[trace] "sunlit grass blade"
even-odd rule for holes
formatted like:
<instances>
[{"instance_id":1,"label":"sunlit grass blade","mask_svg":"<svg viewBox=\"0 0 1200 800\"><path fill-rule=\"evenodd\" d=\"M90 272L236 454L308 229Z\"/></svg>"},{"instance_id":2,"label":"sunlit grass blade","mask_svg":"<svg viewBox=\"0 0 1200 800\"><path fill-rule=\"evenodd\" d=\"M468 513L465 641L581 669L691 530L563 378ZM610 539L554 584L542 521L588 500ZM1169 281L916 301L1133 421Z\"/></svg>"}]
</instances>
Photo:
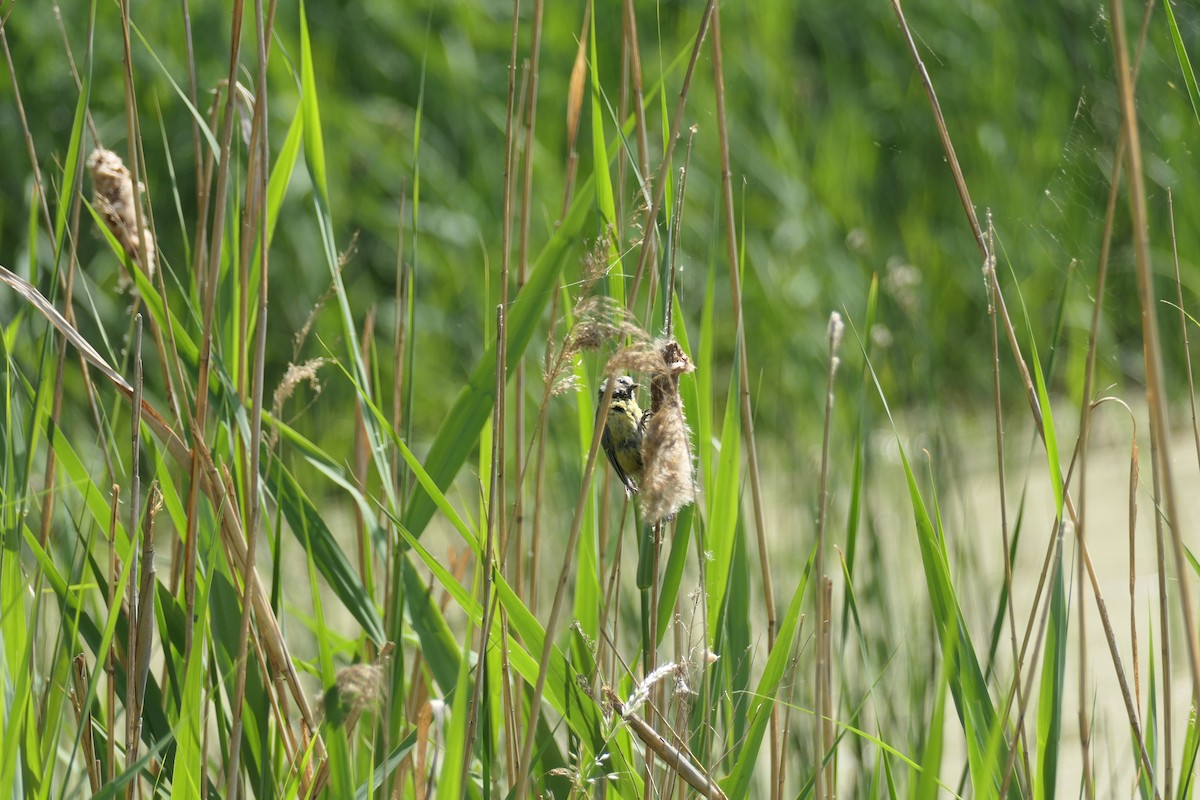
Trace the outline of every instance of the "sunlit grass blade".
<instances>
[{"instance_id":1,"label":"sunlit grass blade","mask_svg":"<svg viewBox=\"0 0 1200 800\"><path fill-rule=\"evenodd\" d=\"M884 409L895 432L897 446L907 484L926 583L943 657L949 660L953 656L950 686L964 729L973 786L980 796L989 796L999 790L1000 777L996 759L989 757L988 739L995 723L996 714L975 653L950 573L949 560L942 541L929 515L881 385L860 338L859 343Z\"/></svg>"},{"instance_id":2,"label":"sunlit grass blade","mask_svg":"<svg viewBox=\"0 0 1200 800\"><path fill-rule=\"evenodd\" d=\"M735 539L739 532L740 490L740 405L738 401L738 365L735 356L726 403L715 485L708 487L708 520L706 549L712 551L712 557L707 566L707 617L709 621L708 640L710 648L715 643L721 611L725 603Z\"/></svg>"},{"instance_id":3,"label":"sunlit grass blade","mask_svg":"<svg viewBox=\"0 0 1200 800\"><path fill-rule=\"evenodd\" d=\"M1068 619L1061 553L1060 549L1053 568L1049 615L1038 702L1037 732L1038 762L1034 790L1036 800L1052 800L1055 796L1059 755Z\"/></svg>"},{"instance_id":4,"label":"sunlit grass blade","mask_svg":"<svg viewBox=\"0 0 1200 800\"><path fill-rule=\"evenodd\" d=\"M945 744L944 737L945 702L950 680L948 669L954 662L952 658L942 660L938 671L937 686L933 710L925 735L925 742L920 763L922 768L913 787L911 797L915 800L936 800L939 795L938 776L940 772Z\"/></svg>"},{"instance_id":5,"label":"sunlit grass blade","mask_svg":"<svg viewBox=\"0 0 1200 800\"><path fill-rule=\"evenodd\" d=\"M60 263L61 252L66 243L65 231L68 215L73 203L73 199L83 159L82 154L84 129L90 98L92 75L91 46L87 50L88 58L84 66L82 77L82 84L74 115L66 157L63 163L63 173L59 190L54 226L54 261L56 268ZM96 4L93 0L89 5L89 31L94 29ZM32 203L30 211L36 211L37 203ZM36 239L32 239L31 244L35 246ZM36 260L31 260L31 265L36 265ZM32 273L31 279L37 280Z\"/></svg>"},{"instance_id":6,"label":"sunlit grass blade","mask_svg":"<svg viewBox=\"0 0 1200 800\"><path fill-rule=\"evenodd\" d=\"M438 487L445 490L476 446L480 430L489 416L494 398L495 348L492 344L481 357L443 422L424 462L425 469ZM533 265L526 285L516 296L507 316L508 342L507 362L511 370L523 355L545 310L561 272L568 247L578 234L592 206L588 202L576 201ZM406 527L417 536L422 532L434 513L435 505L424 491L413 493L403 517ZM591 184L585 182L578 195L584 197Z\"/></svg>"},{"instance_id":7,"label":"sunlit grass blade","mask_svg":"<svg viewBox=\"0 0 1200 800\"><path fill-rule=\"evenodd\" d=\"M735 765L727 778L720 782L729 797L746 797L771 716L771 710L775 702L775 694L786 670L794 646L800 623L800 615L815 556L815 547L811 552L795 589L787 611L780 625L774 648L769 654L756 690L751 698L748 714L749 725L745 739L740 743Z\"/></svg>"},{"instance_id":8,"label":"sunlit grass blade","mask_svg":"<svg viewBox=\"0 0 1200 800\"><path fill-rule=\"evenodd\" d=\"M365 633L381 646L386 639L383 624L373 601L363 588L359 575L335 539L313 504L294 477L279 461L275 459L270 466L267 481L295 536L311 553L317 568L346 608L362 626Z\"/></svg>"},{"instance_id":9,"label":"sunlit grass blade","mask_svg":"<svg viewBox=\"0 0 1200 800\"><path fill-rule=\"evenodd\" d=\"M1193 110L1198 122L1200 122L1200 90L1182 37L1170 3L1165 3L1164 7L1177 59Z\"/></svg>"}]
</instances>

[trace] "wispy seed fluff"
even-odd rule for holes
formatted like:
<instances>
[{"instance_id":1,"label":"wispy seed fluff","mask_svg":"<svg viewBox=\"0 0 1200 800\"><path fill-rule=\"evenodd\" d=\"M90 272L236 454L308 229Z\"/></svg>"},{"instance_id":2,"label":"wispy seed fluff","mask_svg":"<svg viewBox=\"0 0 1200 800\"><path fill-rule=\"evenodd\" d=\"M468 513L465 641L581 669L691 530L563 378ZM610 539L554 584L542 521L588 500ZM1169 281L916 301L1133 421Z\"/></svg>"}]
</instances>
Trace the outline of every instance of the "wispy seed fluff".
<instances>
[{"instance_id":1,"label":"wispy seed fluff","mask_svg":"<svg viewBox=\"0 0 1200 800\"><path fill-rule=\"evenodd\" d=\"M831 373L836 373L837 369L840 364L840 358L838 355L844 334L844 325L841 316L837 311L831 313L828 329L829 350L831 357Z\"/></svg>"},{"instance_id":2,"label":"wispy seed fluff","mask_svg":"<svg viewBox=\"0 0 1200 800\"><path fill-rule=\"evenodd\" d=\"M651 412L643 427L643 455L644 469L640 489L642 511L647 522L652 525L669 518L694 500L695 494L689 432L678 392L679 375L695 369L676 341L658 342L659 360L651 372Z\"/></svg>"},{"instance_id":3,"label":"wispy seed fluff","mask_svg":"<svg viewBox=\"0 0 1200 800\"><path fill-rule=\"evenodd\" d=\"M93 181L93 204L108 228L133 263L137 264L149 277L153 276L157 259L155 243L152 233L143 225L142 230L145 235L147 263L142 265L141 240L136 232L138 228L132 181L129 171L117 153L98 147L88 156L87 165Z\"/></svg>"}]
</instances>

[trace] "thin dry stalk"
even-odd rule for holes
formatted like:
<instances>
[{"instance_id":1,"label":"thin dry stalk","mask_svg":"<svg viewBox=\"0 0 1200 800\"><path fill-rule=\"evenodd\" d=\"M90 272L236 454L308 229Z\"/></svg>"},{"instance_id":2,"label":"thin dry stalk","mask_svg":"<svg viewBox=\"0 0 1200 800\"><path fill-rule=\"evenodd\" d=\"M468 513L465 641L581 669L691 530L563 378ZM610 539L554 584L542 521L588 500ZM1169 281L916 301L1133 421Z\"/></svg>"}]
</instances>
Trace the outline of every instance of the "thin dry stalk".
<instances>
[{"instance_id":1,"label":"thin dry stalk","mask_svg":"<svg viewBox=\"0 0 1200 800\"><path fill-rule=\"evenodd\" d=\"M128 640L126 655L126 770L130 769L137 758L141 724L141 710L138 703L137 682L137 666L142 659L138 633L140 629L137 577L138 571L138 544L136 538L141 529L139 522L140 506L140 431L142 396L142 321L139 313L135 319L133 347L133 412L131 420L131 467L130 534L133 539L130 548L130 579L127 585L126 605ZM126 796L132 798L138 786L137 780L130 782Z\"/></svg>"},{"instance_id":2,"label":"thin dry stalk","mask_svg":"<svg viewBox=\"0 0 1200 800\"><path fill-rule=\"evenodd\" d=\"M954 152L936 94L898 0L891 1L929 99L939 133L964 211L985 261L989 256L987 244L975 213L957 157ZM1087 567L1089 577L1131 726L1138 739L1140 757L1148 775L1153 772L1141 731L1141 727L1124 671L1111 623L1086 546L1080 553ZM996 296L1008 337L1030 400L1030 406L1039 435L1045 438L1041 415L1027 370L1000 292ZM1124 35L1122 22L1120 47L1116 47L1120 61L1118 72L1123 86L1123 108L1132 111L1132 92L1128 82L1129 77L1128 62L1124 49ZM1172 529L1176 547L1177 569L1182 576L1184 569L1181 559L1182 542L1178 530ZM1190 639L1194 683L1200 686L1200 672L1196 668L1194 634ZM1068 493L1064 498L1071 517L1076 517L1073 502ZM1189 629L1193 631L1190 601L1185 608ZM1135 121L1127 118L1125 124L1127 137L1131 126L1136 130ZM1126 92L1129 96L1129 104L1124 103ZM1173 499L1168 505L1173 508Z\"/></svg>"},{"instance_id":3,"label":"thin dry stalk","mask_svg":"<svg viewBox=\"0 0 1200 800\"><path fill-rule=\"evenodd\" d=\"M1002 397L1001 391L998 329L996 317L996 297L994 243L994 231L990 210L988 216L988 232L989 256L984 267L985 288L988 299L988 313L990 324L992 352L993 396L1001 534L1004 562L1004 581L1012 660L1014 671L1013 686L1021 692L1020 663L1016 644L1017 630L1013 598L1012 558L1007 511L1007 498ZM1024 768L1028 769L1028 747L1024 727L1017 727L1020 762ZM1018 697L1018 702L1024 702L1023 697Z\"/></svg>"},{"instance_id":4,"label":"thin dry stalk","mask_svg":"<svg viewBox=\"0 0 1200 800\"><path fill-rule=\"evenodd\" d=\"M146 686L148 682L153 642L157 578L155 563L155 549L154 538L156 517L162 506L162 496L157 480L151 483L147 506L147 512L142 521L142 550L140 560L140 578L138 582L137 609L137 658L133 666L135 677L135 695L137 711L137 738L141 737Z\"/></svg>"},{"instance_id":5,"label":"thin dry stalk","mask_svg":"<svg viewBox=\"0 0 1200 800\"><path fill-rule=\"evenodd\" d=\"M252 120L251 149L251 167L247 173L247 229L243 238L250 243L256 239L250 229L259 228L259 271L258 300L252 370L249 450L250 462L247 479L246 548L241 617L239 623L239 646L234 692L231 702L233 717L230 741L227 796L237 798L239 788L238 777L243 721L242 711L245 697L251 624L252 599L258 591L256 561L259 528L261 459L263 444L261 431L268 314L269 249L266 235L268 167L269 160L266 70L271 32L264 11L262 0L255 0L254 6L257 65L255 102ZM248 297L250 286L244 285L241 296Z\"/></svg>"},{"instance_id":6,"label":"thin dry stalk","mask_svg":"<svg viewBox=\"0 0 1200 800\"><path fill-rule=\"evenodd\" d=\"M238 76L243 21L245 17L244 0L235 0L231 15L232 24L230 57L220 141L220 152L208 260L204 268L197 270L203 304L203 323L198 362L196 400L192 424L194 441L191 453L190 482L186 507L188 549L185 558L185 638L184 661L188 660L192 652L196 585L198 526L198 496L204 468L202 453L206 448L200 446L206 439L209 393L205 388L209 386L213 345L215 300L225 226L230 181L232 176L232 141L235 113L235 98L233 88Z\"/></svg>"},{"instance_id":7,"label":"thin dry stalk","mask_svg":"<svg viewBox=\"0 0 1200 800\"><path fill-rule=\"evenodd\" d=\"M68 243L67 272L65 282L63 308L73 314L74 283L78 264L76 247L81 196L82 170L77 170L70 211L71 221L71 231ZM52 404L49 427L56 432L60 427L63 398L63 382L66 360L69 347L68 342L63 339L56 362ZM47 547L53 514L54 502L59 493L53 491L46 491L43 499L41 528L39 535L39 542L43 550ZM43 481L45 487L55 486L57 462L57 449L52 445L47 450ZM93 398L90 379L87 383L89 400ZM97 430L103 430L102 426L97 426ZM39 591L41 574L39 570Z\"/></svg>"},{"instance_id":8,"label":"thin dry stalk","mask_svg":"<svg viewBox=\"0 0 1200 800\"><path fill-rule=\"evenodd\" d=\"M408 324L407 314L410 285L410 272L404 260L404 219L406 195L402 192L399 204L397 227L396 290L394 305L395 329L393 345L392 430L398 433L403 432L404 408L405 371ZM391 449L391 470L396 497L407 497L407 469L402 471L399 447ZM394 540L400 538L393 534L387 537L383 586L392 587L391 569L394 557ZM385 630L394 630L392 617L399 605L389 597L385 602ZM385 752L388 752L390 726L385 726Z\"/></svg>"},{"instance_id":9,"label":"thin dry stalk","mask_svg":"<svg viewBox=\"0 0 1200 800\"><path fill-rule=\"evenodd\" d=\"M183 25L185 52L185 60L188 78L188 98L193 108L199 109L195 60L189 0L181 0L181 13ZM204 179L204 157L199 120L192 116L191 125L193 144L193 155L196 174L197 208L205 208L207 201L207 185Z\"/></svg>"},{"instance_id":10,"label":"thin dry stalk","mask_svg":"<svg viewBox=\"0 0 1200 800\"><path fill-rule=\"evenodd\" d=\"M662 525L659 521L650 529L652 550L649 595L649 603L645 611L648 617L646 621L649 634L644 644L643 661L643 675L651 675L657 667L659 584L660 563L662 544ZM648 703L647 712L651 730L661 738L660 730L665 722L661 709L665 708L665 704L662 700L662 684L657 684L652 691L655 696L654 702ZM653 760L647 756L645 764L643 796L645 800L652 800L657 794L653 773Z\"/></svg>"},{"instance_id":11,"label":"thin dry stalk","mask_svg":"<svg viewBox=\"0 0 1200 800\"><path fill-rule=\"evenodd\" d=\"M118 485L114 483L111 488L111 511L108 531L109 557L108 584L108 596L107 601L110 614L120 614L120 604L116 594L119 571L116 536L118 520L120 489ZM116 676L115 665L117 647L109 647L105 667L107 682L107 700L109 728L106 733L107 749L107 776L116 776Z\"/></svg>"},{"instance_id":12,"label":"thin dry stalk","mask_svg":"<svg viewBox=\"0 0 1200 800\"><path fill-rule=\"evenodd\" d=\"M648 133L645 115L645 101L643 89L643 76L635 13L633 0L626 0L623 4L623 19L624 45L629 58L629 75L631 79L633 92L632 103L635 122L635 134L638 148L639 186L643 201L647 204L653 204L648 180L650 175ZM650 249L648 256L650 263L657 263L655 252L656 240L651 235L647 242ZM660 180L665 179L665 170L660 176ZM626 160L620 159L623 166Z\"/></svg>"},{"instance_id":13,"label":"thin dry stalk","mask_svg":"<svg viewBox=\"0 0 1200 800\"><path fill-rule=\"evenodd\" d=\"M1122 130L1117 145L1112 170L1095 294L1087 354L1080 418L1080 500L1076 526L1077 546L1081 551L1085 549L1086 523L1087 477L1093 387L1099 328L1102 310L1114 216L1123 160L1127 144L1126 133ZM1089 798L1095 798L1095 789L1089 754L1091 731L1087 711L1089 705L1086 672L1086 616L1081 614L1079 618L1079 721L1081 750L1085 789ZM1136 616L1133 610L1134 576L1134 533L1133 522L1136 517L1136 500L1131 496L1130 521L1130 563L1131 629L1135 695L1138 699L1140 712L1139 668L1137 654ZM1084 608L1084 559L1077 559L1078 607ZM1140 62L1153 0L1146 7L1134 70ZM1169 732L1166 761L1168 776L1170 772ZM1167 727L1169 731L1170 710L1164 709ZM1168 636L1164 623L1163 638ZM1136 438L1134 460L1136 469Z\"/></svg>"},{"instance_id":14,"label":"thin dry stalk","mask_svg":"<svg viewBox=\"0 0 1200 800\"><path fill-rule=\"evenodd\" d=\"M497 346L495 378L496 401L493 412L493 431L489 498L485 536L480 545L482 552L476 554L482 569L480 584L480 606L484 611L478 642L476 676L472 701L468 715L463 753L471 754L483 700L483 688L487 681L487 651L495 615L492 588L499 530L505 514L506 499L501 466L503 451L506 363L506 354L504 346ZM502 303L496 309L496 333L499 344L506 341L505 307ZM465 757L461 766L461 786L467 786L471 757Z\"/></svg>"},{"instance_id":15,"label":"thin dry stalk","mask_svg":"<svg viewBox=\"0 0 1200 800\"><path fill-rule=\"evenodd\" d=\"M832 743L832 730L823 718L830 703L830 651L827 647L829 632L828 627L831 611L826 602L832 598L824 592L829 459L836 375L840 361L838 353L844 332L844 326L839 313L833 312L830 317L827 340L829 360L823 434L822 457L819 481L817 535L815 570L821 585L817 593L817 618L821 627L819 632L816 665L816 700L814 707L818 710L815 718L816 750L820 758L815 774L814 795L817 799L833 795L831 762L828 776L822 767L827 749ZM773 751L772 766L772 788L775 792L779 785L779 765L782 760L778 752ZM778 729L774 728L773 736L778 737Z\"/></svg>"},{"instance_id":16,"label":"thin dry stalk","mask_svg":"<svg viewBox=\"0 0 1200 800\"><path fill-rule=\"evenodd\" d=\"M824 728L823 737L828 747L832 748L835 741L833 727L833 705L831 685L832 659L832 580L827 577L822 580L821 593L823 597L822 608L824 615L821 624L822 629L820 647L821 654L825 667L825 673L822 679L824 687L823 704L819 715ZM826 790L826 796L831 799L836 796L836 763L832 752L823 756L824 783ZM818 764L818 772L823 770Z\"/></svg>"},{"instance_id":17,"label":"thin dry stalk","mask_svg":"<svg viewBox=\"0 0 1200 800\"><path fill-rule=\"evenodd\" d=\"M370 447L362 403L355 403L355 422L352 461L352 472L358 489L366 494L370 459ZM361 582L364 587L371 587L370 568L371 548L368 527L369 521L356 503L354 510L357 536L355 540L357 565ZM374 340L376 308L373 304L367 312L360 338L360 351L368 354ZM371 389L364 387L369 395Z\"/></svg>"},{"instance_id":18,"label":"thin dry stalk","mask_svg":"<svg viewBox=\"0 0 1200 800\"><path fill-rule=\"evenodd\" d=\"M619 621L619 615L613 614L613 628L610 634L606 634L610 610L616 610L616 599L620 581L623 544L626 537L618 535L613 558L608 574L603 604L601 608L598 628L602 634L597 643L596 663L597 668L593 676L593 693L600 691L602 674L605 670L605 649L618 640L617 626ZM626 513L630 505L627 497L622 503L622 510L618 530L623 532ZM607 674L615 674L615 664L607 670Z\"/></svg>"},{"instance_id":19,"label":"thin dry stalk","mask_svg":"<svg viewBox=\"0 0 1200 800\"><path fill-rule=\"evenodd\" d=\"M190 449L158 411L143 399L138 406L145 425L160 441L177 464L188 467L198 460L201 466L198 489L206 495L216 515L221 542L226 557L234 570L243 572L254 567L246 561L245 540L234 491L220 473L203 441L198 436ZM135 388L120 375L34 286L0 265L0 282L9 286L28 302L66 337L90 365L117 389L124 400L133 404ZM253 600L267 659L264 669L283 675L300 711L304 731L315 731L313 715L277 621L259 580L255 578ZM314 745L318 756L323 757L324 746L318 738ZM285 728L290 722L281 716L278 723Z\"/></svg>"},{"instance_id":20,"label":"thin dry stalk","mask_svg":"<svg viewBox=\"0 0 1200 800\"><path fill-rule=\"evenodd\" d=\"M89 686L86 661L81 652L72 659L72 686L71 699L80 733L83 756L91 790L93 794L100 791L102 779L100 771L100 764L96 757L94 736L92 730L92 715L90 709L85 712L82 703L88 694Z\"/></svg>"},{"instance_id":21,"label":"thin dry stalk","mask_svg":"<svg viewBox=\"0 0 1200 800\"><path fill-rule=\"evenodd\" d=\"M46 230L51 231L55 229L46 197L40 164L25 111L15 68L5 32L5 26L0 18L0 47L4 52L5 62L10 76L15 104L33 177L34 194L33 201L38 204ZM91 377L81 356L80 363L83 383L95 426L102 443L101 450L108 474L115 474L107 439L107 435ZM78 266L75 252L75 244L78 240L78 220L80 197L77 190L72 201L71 243L68 278ZM93 19L89 16L87 35L89 58L93 40ZM73 306L68 304L64 306L65 319L71 324L75 324ZM66 279L60 270L59 277L65 287Z\"/></svg>"},{"instance_id":22,"label":"thin dry stalk","mask_svg":"<svg viewBox=\"0 0 1200 800\"><path fill-rule=\"evenodd\" d=\"M531 218L533 171L533 154L537 116L540 57L544 0L534 0L532 27L531 55L525 109L524 171L521 186L521 204L517 273L517 292L519 296L527 280L529 255L529 234ZM514 470L517 475L524 475L526 460L524 454L526 373L525 362L522 358L515 366L515 382L513 410L515 451L514 456ZM522 482L514 494L513 520L510 535L514 539L513 549L517 554L514 579L518 594L521 590L523 559L521 555L524 544L524 491ZM504 547L502 558L507 561L509 547Z\"/></svg>"},{"instance_id":23,"label":"thin dry stalk","mask_svg":"<svg viewBox=\"0 0 1200 800\"><path fill-rule=\"evenodd\" d=\"M682 83L660 166L653 182L653 200L647 208L643 226L643 241L635 274L627 296L627 302L630 309L636 300L641 281L651 254L655 249L656 223L663 202L667 173L670 168L673 151L681 131L683 118L691 82L703 43L716 10L716 0L708 0L702 14L699 27ZM719 53L719 46L714 50Z\"/></svg>"},{"instance_id":24,"label":"thin dry stalk","mask_svg":"<svg viewBox=\"0 0 1200 800\"><path fill-rule=\"evenodd\" d=\"M520 22L520 0L513 0L511 36L505 126L505 155L502 190L501 266L499 280L499 306L497 310L497 372L493 431L492 484L489 501L487 541L481 544L486 550L482 557L485 564L482 584L484 620L480 633L479 661L474 697L467 730L467 754L471 751L486 672L485 652L494 616L489 599L493 577L492 564L498 546L500 554L506 552L508 541L506 518L506 412L507 332L504 316L509 303L509 291L512 242L514 178L517 139L514 127L518 124L515 94ZM470 758L462 766L462 785L466 786ZM533 154L526 151L527 175ZM519 439L516 446L519 453L522 444ZM518 484L517 497L522 492ZM514 510L519 509L519 500Z\"/></svg>"},{"instance_id":25,"label":"thin dry stalk","mask_svg":"<svg viewBox=\"0 0 1200 800\"><path fill-rule=\"evenodd\" d=\"M1026 677L1026 683L1023 693L1017 687L1009 692L1008 700L1010 704L1014 693L1020 694L1016 724L1018 730L1023 728L1025 714L1027 710L1033 681L1037 671L1030 669ZM1054 522L1054 534L1051 538L1051 551L1048 555L1048 560L1060 562L1062 557L1063 521L1057 517ZM1007 795L1016 760L1017 748L1010 748L1006 759L1001 788L999 796L1003 797ZM1033 652L1035 657L1040 652L1052 604L1048 602L1042 608ZM1037 615L1037 605L1035 601L1030 621L1032 625L1032 617ZM1048 571L1048 566L1043 571L1043 576ZM1027 628L1026 637L1027 642L1029 632ZM1009 712L1006 706L1004 714Z\"/></svg>"},{"instance_id":26,"label":"thin dry stalk","mask_svg":"<svg viewBox=\"0 0 1200 800\"><path fill-rule=\"evenodd\" d=\"M1162 360L1157 318L1157 307L1150 260L1146 195L1133 83L1126 42L1122 0L1112 0L1110 4L1113 41L1124 132L1127 140L1126 166L1130 187L1129 195L1134 233L1135 269L1142 313L1146 390L1146 399L1150 412L1151 440L1158 443L1157 454L1151 453L1155 472L1162 472L1161 486L1167 525L1171 533L1178 581L1179 601L1183 615L1186 646L1193 680L1193 697L1200 696L1200 646L1197 641L1195 612L1193 606L1182 529L1182 519L1178 512L1170 460L1169 427L1162 374Z\"/></svg>"},{"instance_id":27,"label":"thin dry stalk","mask_svg":"<svg viewBox=\"0 0 1200 800\"><path fill-rule=\"evenodd\" d=\"M766 616L768 652L774 649L777 630L777 616L769 563L764 506L750 392L750 382L742 300L737 231L733 201L730 151L725 107L724 80L719 10L712 9L712 45L715 100L721 163L723 213L733 312L739 358L739 389L743 438L746 446L746 456L752 502L755 513L755 529L761 570ZM778 704L772 704L771 730L771 787L778 784L778 765L783 755L780 745Z\"/></svg>"},{"instance_id":28,"label":"thin dry stalk","mask_svg":"<svg viewBox=\"0 0 1200 800\"><path fill-rule=\"evenodd\" d=\"M82 83L71 48L70 43L62 18L61 10L56 0L52 0L52 5L55 22L58 28L69 70L78 92L82 90ZM90 108L86 108L85 113L85 120L90 134L94 142L99 143L101 140L96 127ZM89 31L88 38L90 50L91 38L91 31ZM89 15L89 25L91 20Z\"/></svg>"},{"instance_id":29,"label":"thin dry stalk","mask_svg":"<svg viewBox=\"0 0 1200 800\"><path fill-rule=\"evenodd\" d=\"M141 165L145 162L140 153L141 135L134 88L130 28L130 0L121 0L121 11L123 46L123 69L127 133L130 150L129 156L132 212L131 219L127 207L124 213L124 221L134 223L131 240L122 241L122 245L148 276L153 277L157 258L153 232L142 204L143 185L140 180ZM132 233L126 227L126 234Z\"/></svg>"},{"instance_id":30,"label":"thin dry stalk","mask_svg":"<svg viewBox=\"0 0 1200 800\"><path fill-rule=\"evenodd\" d=\"M1190 343L1188 329L1188 317L1185 307L1183 294L1173 206L1173 193L1168 189L1168 213L1176 288L1177 303L1180 316L1180 323L1194 443L1198 462L1200 464L1200 424L1198 424L1196 395L1193 369L1190 354ZM1169 707L1171 703L1164 703L1164 745L1165 753L1164 792L1165 796L1171 796L1172 778L1170 715ZM1164 697L1170 697L1168 661L1163 660ZM1164 660L1166 656L1165 645L1168 637L1165 622L1165 588L1159 592L1163 605L1164 622L1161 637L1164 643ZM1159 538L1159 560L1162 561L1161 550L1161 518L1156 513L1155 517Z\"/></svg>"},{"instance_id":31,"label":"thin dry stalk","mask_svg":"<svg viewBox=\"0 0 1200 800\"><path fill-rule=\"evenodd\" d=\"M581 529L605 422L616 384L616 380L609 380L599 404L600 412L596 414L592 440L585 468L583 473L570 533L564 547L563 563L558 580L550 616L545 627L545 636L533 693L530 699L530 717L523 736L518 769L518 778L513 797L525 797L528 785L528 778L532 767L533 747L544 692L550 655L553 648L561 612Z\"/></svg>"}]
</instances>

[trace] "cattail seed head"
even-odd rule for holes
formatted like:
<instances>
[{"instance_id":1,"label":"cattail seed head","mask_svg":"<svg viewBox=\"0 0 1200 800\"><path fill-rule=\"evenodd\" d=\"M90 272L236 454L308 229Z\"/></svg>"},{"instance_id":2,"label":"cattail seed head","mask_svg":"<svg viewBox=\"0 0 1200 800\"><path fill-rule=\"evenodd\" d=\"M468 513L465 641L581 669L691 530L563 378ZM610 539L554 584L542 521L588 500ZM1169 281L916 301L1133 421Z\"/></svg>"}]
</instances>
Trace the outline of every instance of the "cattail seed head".
<instances>
[{"instance_id":1,"label":"cattail seed head","mask_svg":"<svg viewBox=\"0 0 1200 800\"><path fill-rule=\"evenodd\" d=\"M142 268L148 277L153 277L157 259L154 237L145 225L145 217L143 213L143 238L138 235L137 212L132 181L129 171L117 153L98 147L88 156L87 165L93 181L93 205L132 262ZM145 244L147 263L142 265L142 238Z\"/></svg>"}]
</instances>

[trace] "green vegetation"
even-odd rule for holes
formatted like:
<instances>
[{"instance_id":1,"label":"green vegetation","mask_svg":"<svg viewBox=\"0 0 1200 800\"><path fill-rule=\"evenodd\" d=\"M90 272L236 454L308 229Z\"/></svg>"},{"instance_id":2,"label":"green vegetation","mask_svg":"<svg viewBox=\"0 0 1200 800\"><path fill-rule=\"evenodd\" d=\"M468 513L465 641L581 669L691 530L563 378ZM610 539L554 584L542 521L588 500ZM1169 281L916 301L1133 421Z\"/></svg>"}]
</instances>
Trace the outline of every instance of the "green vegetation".
<instances>
[{"instance_id":1,"label":"green vegetation","mask_svg":"<svg viewBox=\"0 0 1200 800\"><path fill-rule=\"evenodd\" d=\"M1200 95L1189 61L1200 19L1192 8L1135 8L983 2L845 7L824 3L498 3L137 6L124 2L66 7L0 3L0 139L10 167L0 172L0 797L572 797L1095 796L1187 797L1200 736L1188 699L1200 685L1189 491L1195 479L1171 433L1194 395L1188 350L1200 240L1194 158ZM645 417L641 492L627 499L600 446L603 378L635 376ZM1120 562L1116 589L1094 555Z\"/></svg>"}]
</instances>

